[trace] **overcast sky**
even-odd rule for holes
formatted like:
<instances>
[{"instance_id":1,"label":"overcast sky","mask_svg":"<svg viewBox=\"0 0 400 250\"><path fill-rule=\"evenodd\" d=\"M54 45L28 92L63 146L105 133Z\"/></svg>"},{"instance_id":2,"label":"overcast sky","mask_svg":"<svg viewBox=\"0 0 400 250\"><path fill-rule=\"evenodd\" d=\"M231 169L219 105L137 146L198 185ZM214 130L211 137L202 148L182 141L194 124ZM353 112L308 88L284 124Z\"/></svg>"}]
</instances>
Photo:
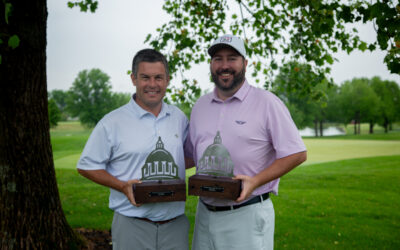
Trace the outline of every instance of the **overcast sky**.
<instances>
[{"instance_id":1,"label":"overcast sky","mask_svg":"<svg viewBox=\"0 0 400 250\"><path fill-rule=\"evenodd\" d=\"M99 6L96 13L81 13L78 8L71 9L67 7L67 0L48 0L47 42L47 74L48 90L59 89L66 90L70 88L78 73L85 69L99 68L109 76L113 91L134 93L134 90L127 72L131 67L131 62L134 54L139 50L150 46L143 43L148 33L155 34L156 28L160 27L169 20L169 16L161 8L164 0L139 1L129 0L99 1ZM332 66L332 77L337 84L355 77L368 77L379 76L385 80L393 80L400 84L400 75L390 74L383 62L384 52L354 52L349 55L341 52L335 55L340 61ZM190 78L198 79L202 89L210 89L214 86L209 80L209 72L207 63L193 67ZM375 32L371 26L364 26L360 28L362 38L370 41L376 37ZM170 84L179 85L175 80Z\"/></svg>"}]
</instances>

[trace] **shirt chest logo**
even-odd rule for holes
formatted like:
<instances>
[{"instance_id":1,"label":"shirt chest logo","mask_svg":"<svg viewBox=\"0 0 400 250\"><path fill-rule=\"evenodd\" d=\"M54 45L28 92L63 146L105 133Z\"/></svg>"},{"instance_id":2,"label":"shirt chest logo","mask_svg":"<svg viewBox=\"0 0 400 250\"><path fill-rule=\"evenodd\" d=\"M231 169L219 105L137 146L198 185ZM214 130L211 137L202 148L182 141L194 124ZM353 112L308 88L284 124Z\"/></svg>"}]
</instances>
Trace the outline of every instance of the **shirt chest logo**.
<instances>
[{"instance_id":1,"label":"shirt chest logo","mask_svg":"<svg viewBox=\"0 0 400 250\"><path fill-rule=\"evenodd\" d=\"M246 121L238 120L235 121L235 122L240 125L242 125L246 123Z\"/></svg>"}]
</instances>

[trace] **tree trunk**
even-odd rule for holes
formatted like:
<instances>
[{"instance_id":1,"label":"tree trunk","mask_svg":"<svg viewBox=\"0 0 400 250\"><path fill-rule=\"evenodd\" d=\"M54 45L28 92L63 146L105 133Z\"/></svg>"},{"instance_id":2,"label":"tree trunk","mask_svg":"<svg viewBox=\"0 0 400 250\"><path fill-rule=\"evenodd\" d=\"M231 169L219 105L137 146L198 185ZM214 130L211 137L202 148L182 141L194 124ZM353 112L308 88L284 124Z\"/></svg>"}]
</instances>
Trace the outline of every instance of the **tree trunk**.
<instances>
[{"instance_id":1,"label":"tree trunk","mask_svg":"<svg viewBox=\"0 0 400 250\"><path fill-rule=\"evenodd\" d=\"M315 119L314 122L314 129L315 137L318 137L318 120Z\"/></svg>"},{"instance_id":2,"label":"tree trunk","mask_svg":"<svg viewBox=\"0 0 400 250\"><path fill-rule=\"evenodd\" d=\"M8 24L5 23L4 9L0 13L0 26L2 43L0 52L2 59L0 66L1 87L0 96L0 215L0 249L77 249L79 241L77 236L67 223L61 205L56 180L50 139L47 106L46 68L46 32L47 10L46 0L37 0L33 1L11 1L12 7L12 12L8 19ZM19 46L14 49L8 47L7 38L15 34L19 36L20 42Z\"/></svg>"},{"instance_id":3,"label":"tree trunk","mask_svg":"<svg viewBox=\"0 0 400 250\"><path fill-rule=\"evenodd\" d=\"M361 123L362 122L358 121L358 127L357 134L361 134Z\"/></svg>"},{"instance_id":4,"label":"tree trunk","mask_svg":"<svg viewBox=\"0 0 400 250\"><path fill-rule=\"evenodd\" d=\"M360 123L360 112L358 111L356 111L354 121L354 134L357 135L355 134L360 134L360 125L359 127Z\"/></svg>"},{"instance_id":5,"label":"tree trunk","mask_svg":"<svg viewBox=\"0 0 400 250\"><path fill-rule=\"evenodd\" d=\"M385 116L384 121L384 125L385 133L388 133L389 127L389 123L387 118Z\"/></svg>"},{"instance_id":6,"label":"tree trunk","mask_svg":"<svg viewBox=\"0 0 400 250\"><path fill-rule=\"evenodd\" d=\"M371 121L370 120L369 127L369 134L373 134L374 123Z\"/></svg>"},{"instance_id":7,"label":"tree trunk","mask_svg":"<svg viewBox=\"0 0 400 250\"><path fill-rule=\"evenodd\" d=\"M323 137L323 122L322 119L319 123L320 136Z\"/></svg>"}]
</instances>

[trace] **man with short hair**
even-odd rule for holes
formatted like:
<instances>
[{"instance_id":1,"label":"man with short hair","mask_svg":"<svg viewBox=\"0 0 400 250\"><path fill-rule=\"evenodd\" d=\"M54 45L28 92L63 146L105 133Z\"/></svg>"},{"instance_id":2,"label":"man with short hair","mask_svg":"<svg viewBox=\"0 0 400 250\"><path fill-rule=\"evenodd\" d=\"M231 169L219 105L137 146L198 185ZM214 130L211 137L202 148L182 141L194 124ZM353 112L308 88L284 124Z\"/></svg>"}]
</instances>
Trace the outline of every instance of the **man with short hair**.
<instances>
[{"instance_id":1,"label":"man with short hair","mask_svg":"<svg viewBox=\"0 0 400 250\"><path fill-rule=\"evenodd\" d=\"M198 169L204 162L206 157L202 157L215 139L224 150L213 150L214 155L207 156L209 167L218 165L217 159L225 159L221 164L222 168L228 169L226 163L232 161L234 178L242 181L242 191L236 201L209 197L200 197L198 205L192 246L194 250L219 249L273 249L274 223L275 219L273 205L269 197L271 193L277 194L279 178L306 160L306 148L292 119L289 112L283 102L272 93L249 85L245 77L247 63L245 46L240 38L230 35L224 35L216 40L207 51L211 57L210 70L215 86L214 91L201 97L192 109L188 139L185 145L185 153L188 157L192 157Z\"/></svg>"},{"instance_id":2,"label":"man with short hair","mask_svg":"<svg viewBox=\"0 0 400 250\"><path fill-rule=\"evenodd\" d=\"M174 178L185 179L185 166L183 144L187 135L188 121L185 115L177 108L162 101L170 80L167 61L161 53L151 49L145 49L138 52L133 59L131 79L136 90L129 103L105 115L97 124L87 142L77 166L79 173L92 181L110 188L109 207L115 212L112 224L112 239L113 249L188 249L188 242L189 222L184 213L185 205L184 201L137 204L131 184L139 183L141 179L149 178L153 174L165 174L165 178ZM166 158L152 162L152 152L163 151ZM153 172L155 164L158 169ZM173 171L168 167L173 166Z\"/></svg>"}]
</instances>

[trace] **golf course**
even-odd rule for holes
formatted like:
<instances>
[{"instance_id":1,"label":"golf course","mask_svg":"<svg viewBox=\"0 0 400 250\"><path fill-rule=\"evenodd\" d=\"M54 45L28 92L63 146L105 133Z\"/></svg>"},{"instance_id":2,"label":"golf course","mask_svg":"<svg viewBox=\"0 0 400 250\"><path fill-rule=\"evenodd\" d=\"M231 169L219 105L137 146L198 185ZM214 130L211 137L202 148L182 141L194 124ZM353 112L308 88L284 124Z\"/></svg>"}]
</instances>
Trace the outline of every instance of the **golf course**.
<instances>
[{"instance_id":1,"label":"golf course","mask_svg":"<svg viewBox=\"0 0 400 250\"><path fill-rule=\"evenodd\" d=\"M308 160L280 179L279 196L272 196L275 209L275 249L400 249L400 125L395 125L389 133L385 134L380 126L375 128L375 133L370 135L364 127L360 135L352 135L350 126L346 127L347 135L314 138L310 137L303 138L308 150ZM112 212L108 207L109 190L78 175L75 166L92 129L81 127L80 122L60 122L56 128L51 129L51 140L58 185L63 209L71 227L110 230L112 218ZM186 213L191 223L190 239L193 230L197 201L197 197L187 196ZM186 171L187 177L194 174L194 168Z\"/></svg>"}]
</instances>

